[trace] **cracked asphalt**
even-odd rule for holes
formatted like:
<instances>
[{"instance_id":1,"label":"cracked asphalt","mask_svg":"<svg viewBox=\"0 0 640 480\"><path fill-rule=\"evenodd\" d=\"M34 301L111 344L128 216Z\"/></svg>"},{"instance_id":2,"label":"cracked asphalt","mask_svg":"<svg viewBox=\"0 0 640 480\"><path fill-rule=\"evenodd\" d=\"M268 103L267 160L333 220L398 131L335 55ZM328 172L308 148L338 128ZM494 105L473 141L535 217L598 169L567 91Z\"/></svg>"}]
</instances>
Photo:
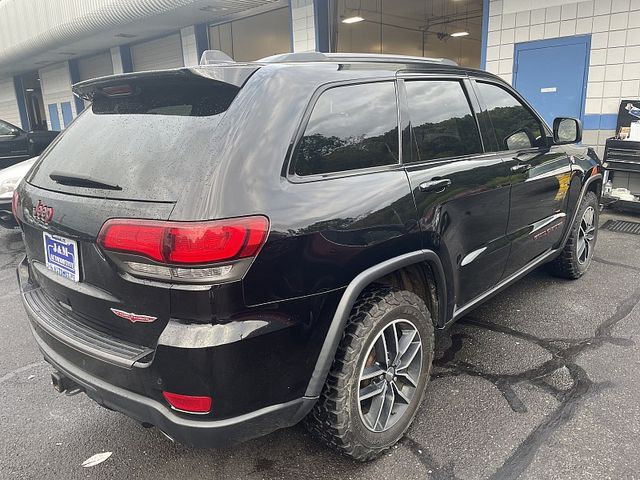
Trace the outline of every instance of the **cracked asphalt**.
<instances>
[{"instance_id":1,"label":"cracked asphalt","mask_svg":"<svg viewBox=\"0 0 640 480\"><path fill-rule=\"evenodd\" d=\"M521 478L525 479L640 478L640 349L640 236L600 230L595 260L587 274L579 281L556 280L539 269L470 314L448 330L437 334L436 360L426 399L406 437L383 458L368 464L357 463L333 453L313 441L300 425L232 448L216 450L192 450L170 443L156 429L147 429L119 414L103 409L82 395L72 397L56 394L50 386L51 368L43 361L31 336L19 297L14 268L22 254L20 234L2 230L0 238L0 479L103 478L170 479L181 478L306 479L332 478L353 479L392 478L438 479ZM92 468L80 467L83 461L98 452L114 452L106 461ZM611 218L623 218L620 214L605 213L600 224Z\"/></svg>"}]
</instances>

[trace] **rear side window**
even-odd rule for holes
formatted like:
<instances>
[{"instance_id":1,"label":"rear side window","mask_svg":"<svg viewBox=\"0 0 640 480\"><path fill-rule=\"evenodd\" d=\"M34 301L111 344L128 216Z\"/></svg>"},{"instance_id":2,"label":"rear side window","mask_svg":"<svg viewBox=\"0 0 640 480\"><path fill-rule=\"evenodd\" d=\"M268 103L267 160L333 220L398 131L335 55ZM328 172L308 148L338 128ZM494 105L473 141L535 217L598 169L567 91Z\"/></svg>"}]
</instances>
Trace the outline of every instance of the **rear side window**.
<instances>
[{"instance_id":1,"label":"rear side window","mask_svg":"<svg viewBox=\"0 0 640 480\"><path fill-rule=\"evenodd\" d=\"M451 80L426 80L424 81L405 81L407 98L412 126L414 144L418 151L418 156L413 155L411 161L421 161L474 154L483 152L481 141L476 122L464 90L460 82Z\"/></svg>"},{"instance_id":2,"label":"rear side window","mask_svg":"<svg viewBox=\"0 0 640 480\"><path fill-rule=\"evenodd\" d=\"M546 140L543 134L544 130L540 122L529 109L524 106L516 97L502 87L492 84L477 82L480 94L494 129L498 145L497 151L526 149L545 146Z\"/></svg>"},{"instance_id":3,"label":"rear side window","mask_svg":"<svg viewBox=\"0 0 640 480\"><path fill-rule=\"evenodd\" d=\"M303 136L298 144L294 157L294 172L300 176L348 171L398 163L398 136L395 82L382 82L365 84L343 86L331 88L322 93L314 106Z\"/></svg>"}]
</instances>

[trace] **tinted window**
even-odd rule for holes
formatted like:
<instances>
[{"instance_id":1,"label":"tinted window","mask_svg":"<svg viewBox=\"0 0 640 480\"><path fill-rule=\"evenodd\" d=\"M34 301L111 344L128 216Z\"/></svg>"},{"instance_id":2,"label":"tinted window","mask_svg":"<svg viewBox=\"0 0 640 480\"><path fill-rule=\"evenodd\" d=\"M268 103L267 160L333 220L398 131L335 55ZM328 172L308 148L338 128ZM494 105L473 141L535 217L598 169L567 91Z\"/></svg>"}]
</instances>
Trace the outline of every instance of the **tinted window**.
<instances>
[{"instance_id":1,"label":"tinted window","mask_svg":"<svg viewBox=\"0 0 640 480\"><path fill-rule=\"evenodd\" d=\"M412 158L412 161L420 161L449 157L453 157L479 153L483 151L476 122L461 84L456 81L406 81L407 96L415 143L418 150L419 158Z\"/></svg>"},{"instance_id":2,"label":"tinted window","mask_svg":"<svg viewBox=\"0 0 640 480\"><path fill-rule=\"evenodd\" d=\"M187 182L196 175L200 175L216 158L214 139L215 128L237 92L238 88L204 79L180 80L176 84L164 79L156 84L135 85L134 95L115 97L96 97L91 106L62 133L56 145L45 154L30 180L33 184L49 189L83 194L142 200L176 201ZM99 190L56 183L49 177L53 173L58 173L85 176L121 187L121 190Z\"/></svg>"},{"instance_id":3,"label":"tinted window","mask_svg":"<svg viewBox=\"0 0 640 480\"><path fill-rule=\"evenodd\" d=\"M538 119L516 98L509 92L499 86L478 82L479 91L494 129L498 144L498 150L514 150L541 146L545 145L544 131Z\"/></svg>"},{"instance_id":4,"label":"tinted window","mask_svg":"<svg viewBox=\"0 0 640 480\"><path fill-rule=\"evenodd\" d=\"M367 84L336 87L322 93L314 107L304 134L296 149L295 172L300 175L322 174L398 163L398 137L395 86L393 82Z\"/></svg>"}]
</instances>

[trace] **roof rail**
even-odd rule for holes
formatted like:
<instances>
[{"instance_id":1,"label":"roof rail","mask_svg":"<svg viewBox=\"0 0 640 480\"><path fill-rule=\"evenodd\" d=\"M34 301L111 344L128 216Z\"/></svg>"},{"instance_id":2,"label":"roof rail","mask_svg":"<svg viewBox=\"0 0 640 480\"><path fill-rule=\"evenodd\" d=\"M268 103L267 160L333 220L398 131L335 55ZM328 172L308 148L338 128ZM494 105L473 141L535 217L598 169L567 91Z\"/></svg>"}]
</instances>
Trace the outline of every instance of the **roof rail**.
<instances>
[{"instance_id":1,"label":"roof rail","mask_svg":"<svg viewBox=\"0 0 640 480\"><path fill-rule=\"evenodd\" d=\"M228 55L224 52L219 50L205 50L202 54L200 60L199 65L208 65L224 63L235 63L235 61Z\"/></svg>"},{"instance_id":2,"label":"roof rail","mask_svg":"<svg viewBox=\"0 0 640 480\"><path fill-rule=\"evenodd\" d=\"M257 60L257 62L264 63L274 63L297 62L309 62L328 61L327 55L323 53L315 51L311 51L309 52L287 53L273 55Z\"/></svg>"},{"instance_id":3,"label":"roof rail","mask_svg":"<svg viewBox=\"0 0 640 480\"><path fill-rule=\"evenodd\" d=\"M310 52L301 52L297 53L289 53L274 55L256 61L258 62L269 63L300 62L309 62L334 61L346 63L357 63L361 62L380 63L421 64L429 63L431 64L456 65L458 64L452 60L444 58L432 58L402 55L382 54L356 53L332 53Z\"/></svg>"}]
</instances>

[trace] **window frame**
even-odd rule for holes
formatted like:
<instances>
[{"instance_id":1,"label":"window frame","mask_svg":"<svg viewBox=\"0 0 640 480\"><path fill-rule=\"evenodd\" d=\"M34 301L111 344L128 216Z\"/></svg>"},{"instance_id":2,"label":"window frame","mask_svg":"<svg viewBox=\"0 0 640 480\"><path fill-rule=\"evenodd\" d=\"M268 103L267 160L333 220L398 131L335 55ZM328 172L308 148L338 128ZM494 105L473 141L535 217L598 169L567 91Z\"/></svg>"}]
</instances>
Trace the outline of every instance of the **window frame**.
<instances>
[{"instance_id":1,"label":"window frame","mask_svg":"<svg viewBox=\"0 0 640 480\"><path fill-rule=\"evenodd\" d=\"M411 166L432 164L435 162L448 162L462 160L467 160L471 158L483 158L492 154L492 152L488 152L485 143L485 139L482 133L484 125L479 117L480 110L480 106L473 89L469 82L469 77L465 74L456 75L437 73L432 74L418 73L403 73L401 75L403 92L402 97L405 103L405 106L409 129L410 141L410 152L411 160L404 162L404 166ZM447 81L458 83L467 101L467 104L474 119L480 143L481 148L480 152L458 156L441 157L430 159L419 159L413 162L413 154L420 155L414 140L413 125L410 116L410 112L409 101L405 82L412 82L414 81Z\"/></svg>"},{"instance_id":2,"label":"window frame","mask_svg":"<svg viewBox=\"0 0 640 480\"><path fill-rule=\"evenodd\" d=\"M546 123L520 94L514 89L507 84L492 78L474 77L471 80L472 86L476 93L482 113L486 116L486 120L497 149L493 154L501 154L515 152L536 152L542 150L548 150L552 145L550 139L551 131ZM487 84L503 90L516 99L538 122L541 128L541 135L543 135L545 143L543 146L535 146L519 149L499 149L501 145L497 138L495 130L487 105L480 92L479 83Z\"/></svg>"},{"instance_id":3,"label":"window frame","mask_svg":"<svg viewBox=\"0 0 640 480\"><path fill-rule=\"evenodd\" d=\"M385 77L387 78L373 77L371 78L354 79L331 82L322 85L316 89L309 100L290 144L284 171L286 178L293 183L305 183L324 180L389 171L394 171L402 168L402 160L403 150L402 145L401 112L398 83L397 78ZM372 84L374 83L391 83L394 87L396 106L396 128L398 136L398 159L395 163L364 168L308 175L299 175L295 172L296 154L299 145L306 131L312 113L321 95L330 89L348 86Z\"/></svg>"}]
</instances>

